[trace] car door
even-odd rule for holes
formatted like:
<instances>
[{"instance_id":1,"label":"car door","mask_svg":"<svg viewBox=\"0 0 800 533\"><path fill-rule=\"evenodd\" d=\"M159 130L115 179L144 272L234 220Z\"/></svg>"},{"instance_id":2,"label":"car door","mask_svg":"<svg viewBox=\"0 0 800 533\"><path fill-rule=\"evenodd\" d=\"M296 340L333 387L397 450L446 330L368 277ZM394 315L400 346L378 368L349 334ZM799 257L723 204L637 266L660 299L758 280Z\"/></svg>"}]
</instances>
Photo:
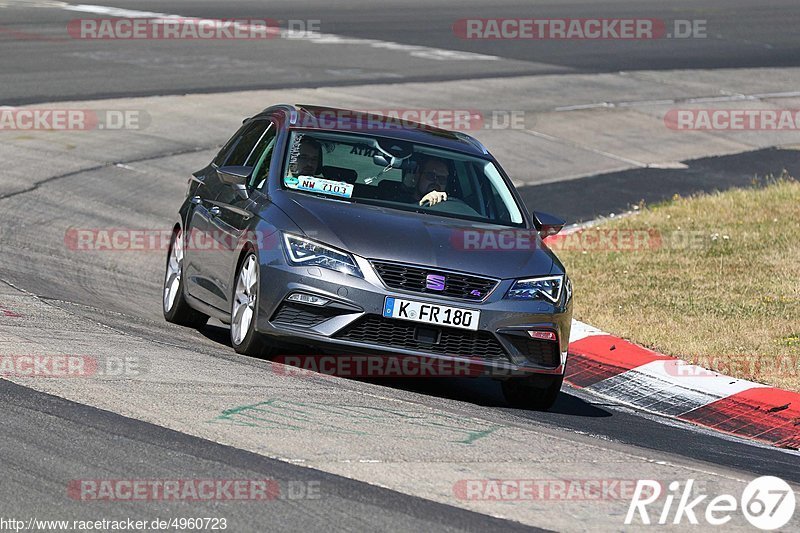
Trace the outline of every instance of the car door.
<instances>
[{"instance_id":1,"label":"car door","mask_svg":"<svg viewBox=\"0 0 800 533\"><path fill-rule=\"evenodd\" d=\"M233 290L231 283L235 276L234 271L238 257L238 244L246 231L250 228L258 206L251 196L253 188L267 172L270 165L272 152L276 138L277 129L275 123L265 120L259 126L260 136L248 154L241 153L233 156L226 162L226 166L234 166L243 169L251 169L250 178L245 186L223 183L217 196L211 203L212 209L216 208L218 214L209 220L212 233L216 242L216 248L213 260L206 262L210 270L209 275L214 280L222 297L223 309L230 309Z\"/></svg>"},{"instance_id":2,"label":"car door","mask_svg":"<svg viewBox=\"0 0 800 533\"><path fill-rule=\"evenodd\" d=\"M230 186L223 182L217 171L221 166L240 165L248 161L256 146L270 127L270 121L262 119L254 119L246 122L220 151L212 163L205 169L194 176L201 183L191 201L192 208L187 217L187 227L184 260L185 275L189 294L218 309L228 311L229 283L222 270L229 253L224 249L231 246L226 236L232 234L227 225L233 221L217 200L222 194L230 191Z\"/></svg>"}]
</instances>

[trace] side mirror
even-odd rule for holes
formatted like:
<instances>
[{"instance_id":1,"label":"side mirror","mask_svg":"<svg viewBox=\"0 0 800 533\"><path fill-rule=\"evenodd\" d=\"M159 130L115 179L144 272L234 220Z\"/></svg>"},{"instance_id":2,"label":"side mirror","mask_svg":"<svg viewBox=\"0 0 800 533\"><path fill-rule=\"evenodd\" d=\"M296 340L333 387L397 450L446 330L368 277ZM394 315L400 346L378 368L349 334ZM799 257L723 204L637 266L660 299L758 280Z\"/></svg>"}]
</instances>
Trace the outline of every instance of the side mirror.
<instances>
[{"instance_id":1,"label":"side mirror","mask_svg":"<svg viewBox=\"0 0 800 533\"><path fill-rule=\"evenodd\" d=\"M566 223L563 219L550 214L536 211L533 211L533 216L535 225L541 238L544 238L558 234L563 228Z\"/></svg>"},{"instance_id":2,"label":"side mirror","mask_svg":"<svg viewBox=\"0 0 800 533\"><path fill-rule=\"evenodd\" d=\"M237 185L246 186L249 178L253 171L253 167L247 166L225 166L217 168L217 173L221 181L226 184L237 186Z\"/></svg>"}]
</instances>

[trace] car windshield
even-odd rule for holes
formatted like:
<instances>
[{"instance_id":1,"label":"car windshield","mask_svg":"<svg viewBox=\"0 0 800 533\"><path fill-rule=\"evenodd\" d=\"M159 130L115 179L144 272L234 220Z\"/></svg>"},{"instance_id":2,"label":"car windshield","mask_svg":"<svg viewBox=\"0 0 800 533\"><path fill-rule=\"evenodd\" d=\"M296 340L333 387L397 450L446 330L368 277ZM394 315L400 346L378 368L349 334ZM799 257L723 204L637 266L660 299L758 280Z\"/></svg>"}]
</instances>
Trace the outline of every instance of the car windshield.
<instances>
[{"instance_id":1,"label":"car windshield","mask_svg":"<svg viewBox=\"0 0 800 533\"><path fill-rule=\"evenodd\" d=\"M296 191L360 203L367 203L405 211L425 212L448 217L506 225L523 225L523 214L497 167L490 161L443 149L377 136L322 132L294 131L291 135L282 174L282 186Z\"/></svg>"}]
</instances>

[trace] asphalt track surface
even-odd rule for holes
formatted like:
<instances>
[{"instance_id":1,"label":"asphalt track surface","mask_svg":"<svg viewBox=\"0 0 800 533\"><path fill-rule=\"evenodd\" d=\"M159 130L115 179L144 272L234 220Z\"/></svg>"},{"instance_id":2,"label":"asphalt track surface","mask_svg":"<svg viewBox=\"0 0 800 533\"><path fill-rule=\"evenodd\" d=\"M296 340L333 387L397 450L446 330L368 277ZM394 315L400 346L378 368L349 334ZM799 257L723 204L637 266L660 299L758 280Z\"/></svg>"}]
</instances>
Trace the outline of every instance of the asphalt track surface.
<instances>
[{"instance_id":1,"label":"asphalt track surface","mask_svg":"<svg viewBox=\"0 0 800 533\"><path fill-rule=\"evenodd\" d=\"M487 2L482 0L442 0L437 2L348 0L343 2L281 0L267 3L255 1L88 1L84 4L203 18L270 18L286 27L289 20L318 21L321 33L349 38L366 39L488 56L492 59L467 55L457 61L446 55L437 61L418 61L413 55L421 52L379 44L277 39L262 41L204 41L188 48L183 41L121 41L72 39L64 32L68 21L83 17L115 16L67 10L56 6L75 2L2 0L0 6L0 104L17 105L27 103L121 96L215 92L247 89L328 86L386 82L427 81L534 74L591 73L643 70L798 66L800 53L795 24L800 8L794 0L774 0L766 3L749 0L672 0L668 2L621 0L612 2L572 1ZM568 18L638 17L665 20L706 20L706 38L677 39L585 41L543 40L466 40L455 36L452 27L459 18Z\"/></svg>"},{"instance_id":2,"label":"asphalt track surface","mask_svg":"<svg viewBox=\"0 0 800 533\"><path fill-rule=\"evenodd\" d=\"M497 60L463 60L421 65L398 52L355 44L328 47L307 43L266 50L250 43L206 43L176 56L170 42L123 43L52 41L76 13L49 7L31 7L0 1L0 73L0 103L16 104L100 97L205 92L251 88L324 86L387 81L435 80L574 72L609 72L622 69L719 68L758 66L796 66L800 58L795 29L787 12L800 9L792 2L736 2L617 2L601 9L587 2L487 5L483 2L443 2L433 6L386 2L378 9L366 3L276 2L266 9L258 2L101 2L105 5L201 17L268 17L278 19L321 19L325 33L493 55ZM228 518L235 531L261 530L266 523L280 530L316 530L328 527L352 530L479 530L520 528L520 524L315 469L303 467L136 419L0 380L3 428L0 434L4 480L0 486L0 516L53 518L181 516L201 510ZM60 245L64 231L40 232L47 224L107 227L119 219L134 227L137 220L167 222L177 206L183 184L153 178L135 186L122 180L123 169L102 169L63 176L0 200L5 218L0 233L0 280L39 297L48 311L42 311L42 320L50 320L50 312L63 312L79 323L99 324L153 348L164 343L193 352L202 364L227 366L238 360L229 348L226 329L212 324L199 332L164 325L159 309L162 257L152 255L83 264ZM496 383L479 380L439 380L360 382L344 380L332 384L334 403L365 387L395 401L412 401L420 410L447 409L455 415L559 437L582 447L596 441L618 451L747 479L761 475L775 475L800 484L800 462L796 453L769 448L675 423L567 388L551 412L535 413L506 408ZM716 37L710 43L672 41L660 48L648 43L627 43L624 51L601 44L573 43L571 47L545 43L466 42L453 38L450 26L457 17L543 16L641 16L666 18L707 18ZM67 481L89 477L118 478L260 478L319 481L325 496L317 500L277 501L262 507L249 503L218 503L208 508L156 502L88 506L65 497ZM553 210L575 221L615 212L643 198L653 201L696 190L696 182L686 173L643 169L523 188L528 200L547 193L564 199L588 186L598 191L596 202L564 201ZM698 172L719 177L705 184L714 188L746 184L753 173L775 172L798 165L795 153L764 151L734 157L705 159L688 165ZM144 164L179 176L206 156L206 152L156 155ZM23 293L3 283L0 293L9 302ZM298 438L297 448L314 448L315 442ZM24 40L2 28L27 33ZM570 529L568 517L558 529ZM29 338L48 333L28 331Z\"/></svg>"},{"instance_id":3,"label":"asphalt track surface","mask_svg":"<svg viewBox=\"0 0 800 533\"><path fill-rule=\"evenodd\" d=\"M47 395L4 381L0 381L0 398L4 406L5 427L0 437L4 454L4 480L0 492L4 503L0 511L6 517L30 515L43 520L57 515L59 519L79 520L87 516L86 504L64 498L65 488L59 481L81 470L97 468L98 464L111 465L115 479L175 478L206 479L269 479L278 483L284 497L260 502L211 502L175 504L164 502L143 509L134 502L123 505L99 501L90 512L110 520L146 520L179 516L227 516L229 531L255 531L275 528L290 531L316 531L330 528L355 531L398 529L424 531L483 531L492 529L529 530L521 525L312 470L210 442L156 426ZM30 493L35 486L37 503L27 510L14 503L21 494ZM310 490L313 498L299 498L300 490ZM31 468L31 457L41 457L45 460ZM295 487L290 495L289 483Z\"/></svg>"}]
</instances>

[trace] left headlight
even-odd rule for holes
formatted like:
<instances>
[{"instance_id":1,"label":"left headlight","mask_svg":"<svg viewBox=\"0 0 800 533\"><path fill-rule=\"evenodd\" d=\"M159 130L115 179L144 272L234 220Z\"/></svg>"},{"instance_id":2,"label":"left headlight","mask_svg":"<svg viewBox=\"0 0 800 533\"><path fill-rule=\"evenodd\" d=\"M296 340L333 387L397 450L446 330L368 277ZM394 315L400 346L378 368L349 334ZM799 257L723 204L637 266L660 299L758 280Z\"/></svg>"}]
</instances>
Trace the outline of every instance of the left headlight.
<instances>
[{"instance_id":1,"label":"left headlight","mask_svg":"<svg viewBox=\"0 0 800 533\"><path fill-rule=\"evenodd\" d=\"M564 284L565 275L558 275L554 276L549 276L516 280L504 298L510 299L530 299L528 300L543 299L555 304L559 301Z\"/></svg>"},{"instance_id":2,"label":"left headlight","mask_svg":"<svg viewBox=\"0 0 800 533\"><path fill-rule=\"evenodd\" d=\"M295 266L317 266L351 275L363 279L363 275L351 254L332 248L321 243L294 235L283 233L286 254L288 262Z\"/></svg>"}]
</instances>

